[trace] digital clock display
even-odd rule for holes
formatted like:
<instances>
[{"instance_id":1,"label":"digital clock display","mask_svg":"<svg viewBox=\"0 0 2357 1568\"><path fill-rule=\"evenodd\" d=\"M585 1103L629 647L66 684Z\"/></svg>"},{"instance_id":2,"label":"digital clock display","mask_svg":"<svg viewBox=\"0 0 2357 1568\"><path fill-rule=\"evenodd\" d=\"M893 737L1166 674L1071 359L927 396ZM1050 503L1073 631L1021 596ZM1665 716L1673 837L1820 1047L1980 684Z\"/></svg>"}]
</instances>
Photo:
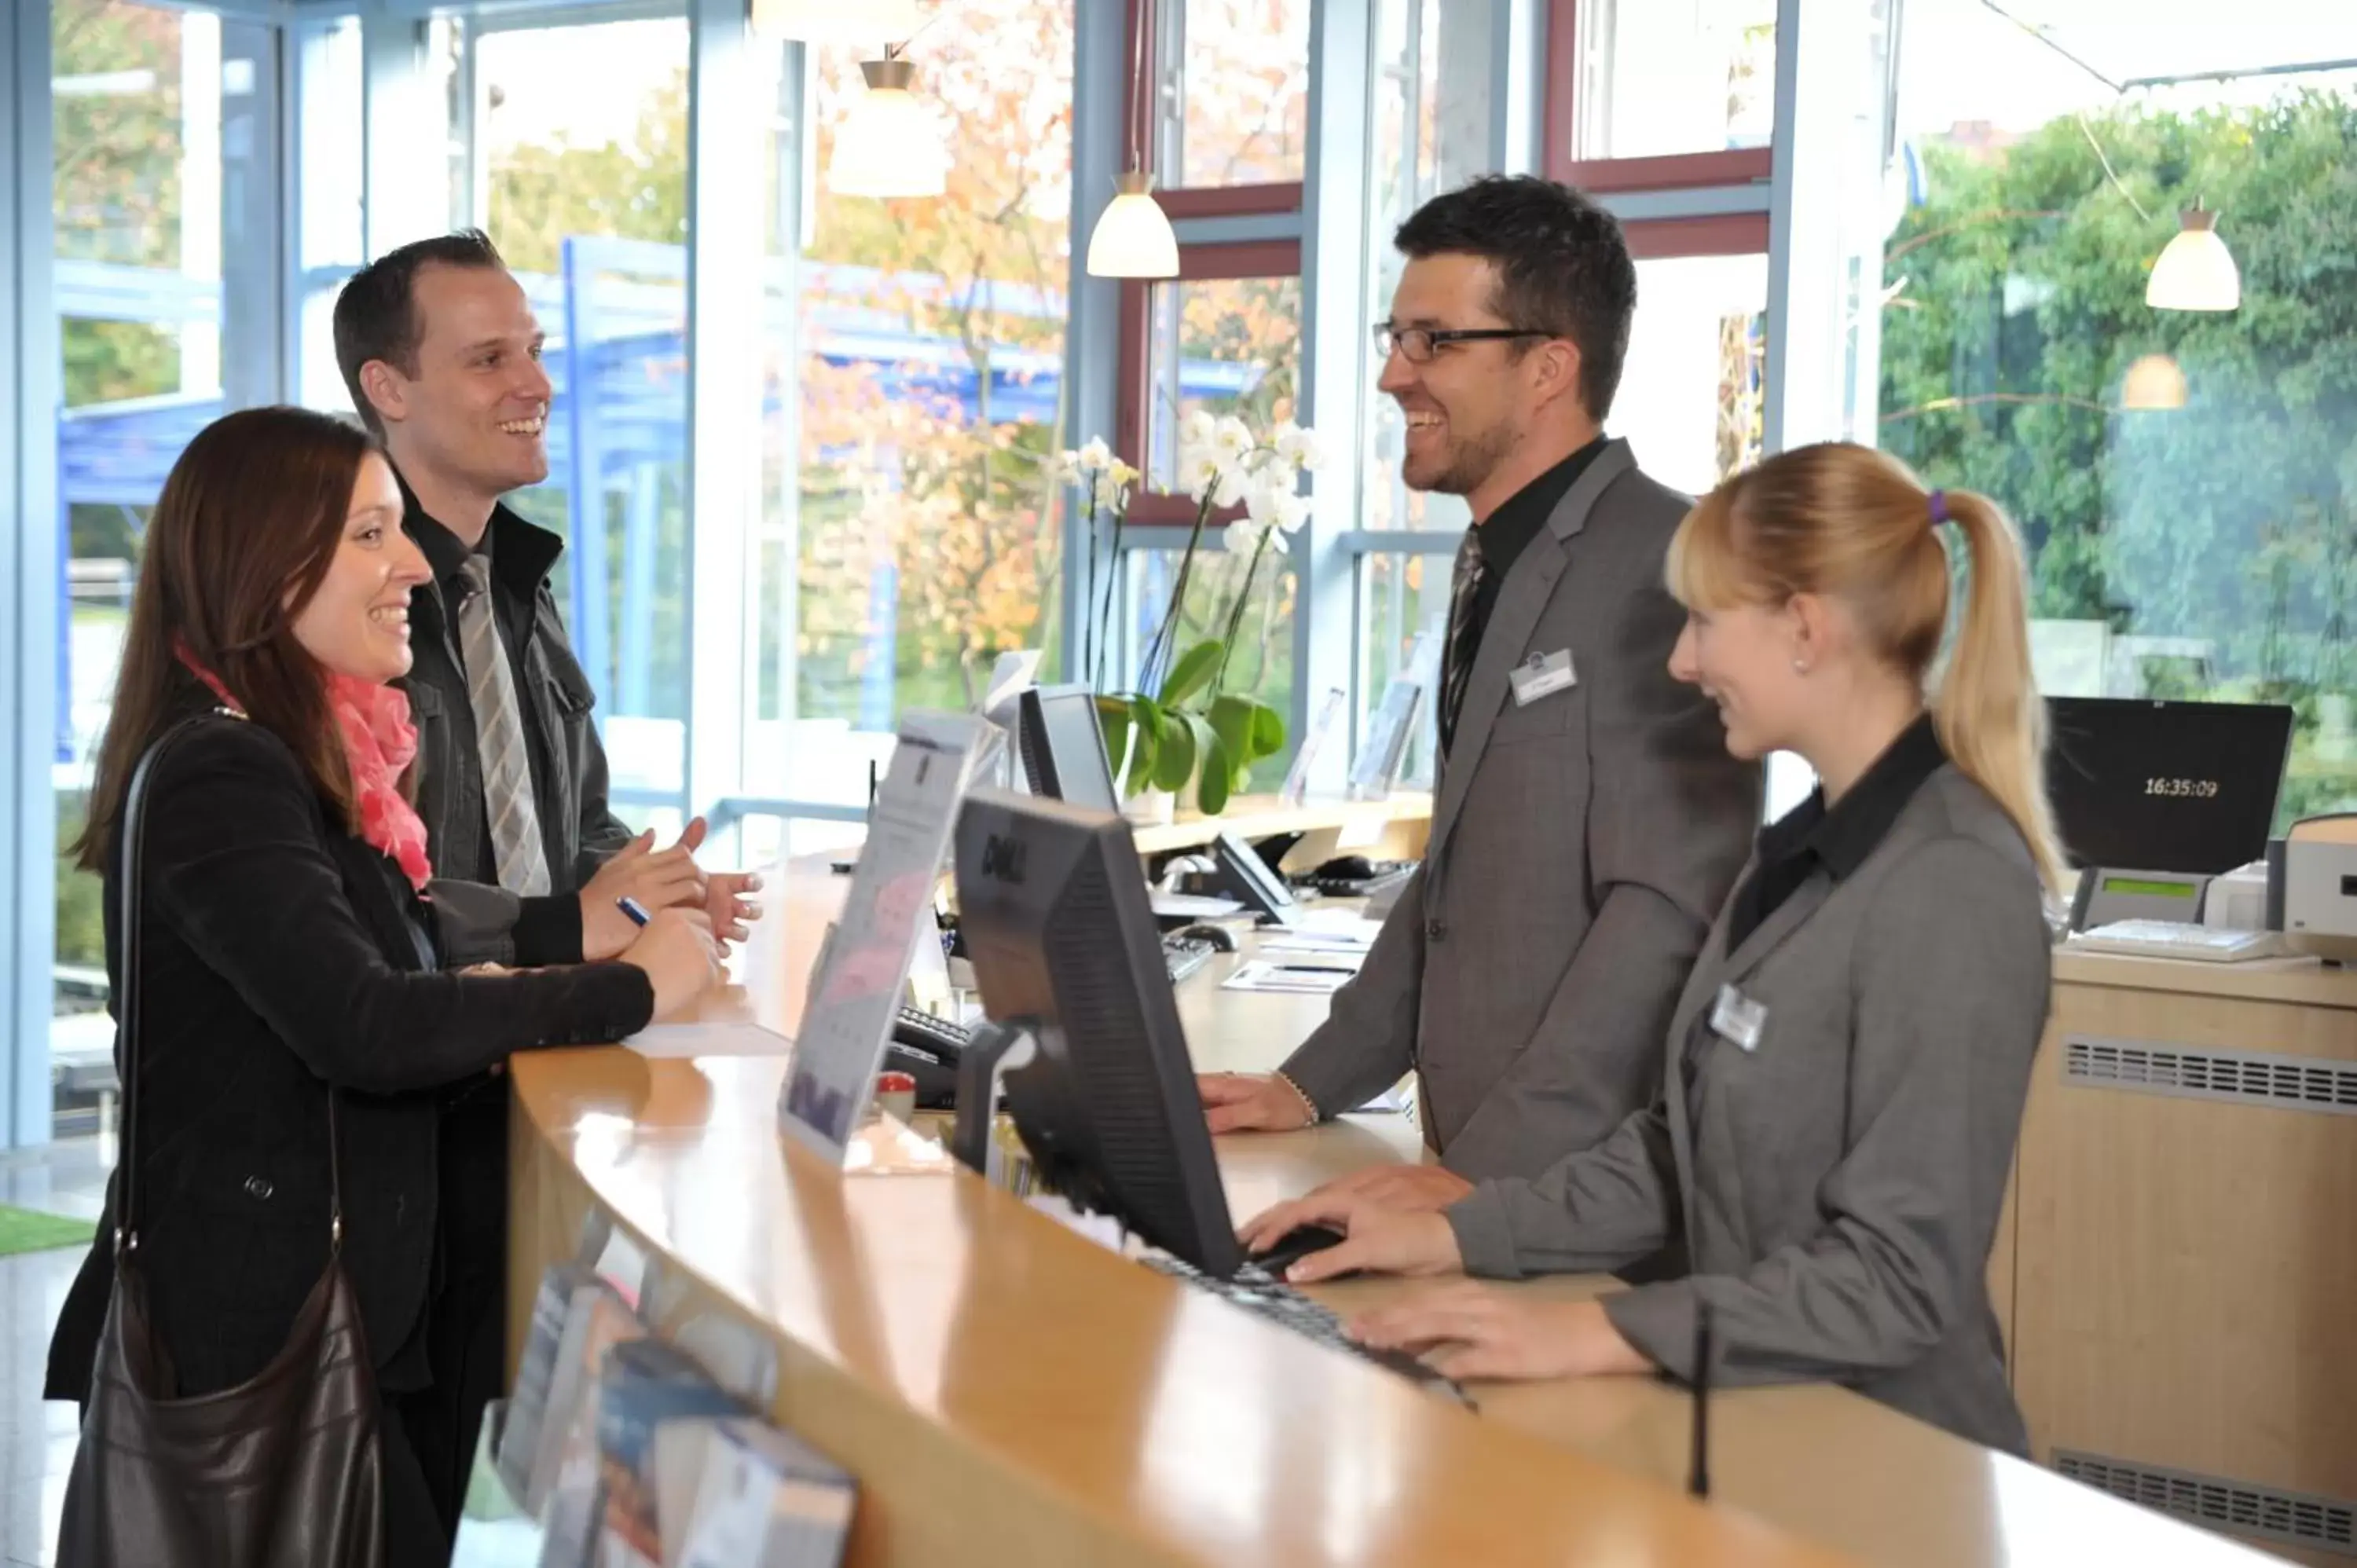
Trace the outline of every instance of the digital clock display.
<instances>
[{"instance_id":1,"label":"digital clock display","mask_svg":"<svg viewBox=\"0 0 2357 1568\"><path fill-rule=\"evenodd\" d=\"M2146 795L2176 799L2206 800L2216 798L2220 792L2220 782L2214 779L2182 778L2153 778L2146 779Z\"/></svg>"}]
</instances>

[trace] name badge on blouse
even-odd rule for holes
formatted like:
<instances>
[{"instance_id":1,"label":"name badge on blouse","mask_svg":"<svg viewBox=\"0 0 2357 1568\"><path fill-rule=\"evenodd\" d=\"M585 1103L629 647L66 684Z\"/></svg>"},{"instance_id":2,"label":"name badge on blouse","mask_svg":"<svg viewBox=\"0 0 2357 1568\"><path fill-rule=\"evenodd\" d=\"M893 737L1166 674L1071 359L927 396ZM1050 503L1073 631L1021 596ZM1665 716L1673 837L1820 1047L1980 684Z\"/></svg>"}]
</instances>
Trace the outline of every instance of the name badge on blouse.
<instances>
[{"instance_id":1,"label":"name badge on blouse","mask_svg":"<svg viewBox=\"0 0 2357 1568\"><path fill-rule=\"evenodd\" d=\"M1576 675L1568 649L1549 654L1533 653L1511 672L1513 697L1518 707L1526 706L1538 699L1576 685Z\"/></svg>"},{"instance_id":2,"label":"name badge on blouse","mask_svg":"<svg viewBox=\"0 0 2357 1568\"><path fill-rule=\"evenodd\" d=\"M1744 996L1733 985L1723 985L1717 993L1709 1020L1713 1032L1747 1052L1757 1050L1767 1019L1767 1010L1763 1004Z\"/></svg>"}]
</instances>

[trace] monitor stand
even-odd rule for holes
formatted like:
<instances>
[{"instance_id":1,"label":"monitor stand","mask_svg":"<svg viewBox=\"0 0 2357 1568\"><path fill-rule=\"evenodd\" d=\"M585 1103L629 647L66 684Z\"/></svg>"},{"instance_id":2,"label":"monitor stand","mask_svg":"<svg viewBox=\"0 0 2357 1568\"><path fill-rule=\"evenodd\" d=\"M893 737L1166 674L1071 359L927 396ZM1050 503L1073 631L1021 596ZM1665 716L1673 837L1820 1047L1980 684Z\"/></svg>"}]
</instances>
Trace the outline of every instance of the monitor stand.
<instances>
[{"instance_id":1,"label":"monitor stand","mask_svg":"<svg viewBox=\"0 0 2357 1568\"><path fill-rule=\"evenodd\" d=\"M2089 865L2083 871L2069 928L2075 932L2118 921L2138 919L2190 924L2199 922L2211 876L2207 875L2138 871Z\"/></svg>"},{"instance_id":2,"label":"monitor stand","mask_svg":"<svg viewBox=\"0 0 2357 1568\"><path fill-rule=\"evenodd\" d=\"M1005 1074L1035 1059L1035 1037L1027 1022L1005 1024L985 1023L975 1029L960 1054L956 1109L950 1150L953 1157L987 1180L993 1126Z\"/></svg>"}]
</instances>

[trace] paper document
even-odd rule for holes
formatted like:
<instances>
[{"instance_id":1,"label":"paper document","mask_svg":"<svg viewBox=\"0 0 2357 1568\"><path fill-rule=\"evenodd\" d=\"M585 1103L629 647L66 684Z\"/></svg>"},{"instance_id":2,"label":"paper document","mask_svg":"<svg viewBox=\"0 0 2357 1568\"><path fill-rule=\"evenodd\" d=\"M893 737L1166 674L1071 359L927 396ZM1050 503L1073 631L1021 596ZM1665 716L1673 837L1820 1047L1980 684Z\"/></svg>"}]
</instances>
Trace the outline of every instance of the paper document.
<instances>
[{"instance_id":1,"label":"paper document","mask_svg":"<svg viewBox=\"0 0 2357 1568\"><path fill-rule=\"evenodd\" d=\"M786 1036L758 1026L740 1023L653 1024L622 1042L630 1049L650 1059L675 1059L706 1057L758 1057L791 1055L792 1044Z\"/></svg>"},{"instance_id":2,"label":"paper document","mask_svg":"<svg viewBox=\"0 0 2357 1568\"><path fill-rule=\"evenodd\" d=\"M1355 962L1331 957L1310 960L1276 961L1255 960L1245 962L1222 983L1222 988L1246 991L1322 994L1333 993L1355 975Z\"/></svg>"},{"instance_id":3,"label":"paper document","mask_svg":"<svg viewBox=\"0 0 2357 1568\"><path fill-rule=\"evenodd\" d=\"M816 969L780 1113L780 1131L839 1165L872 1092L918 941L937 941L932 895L973 765L988 757L989 726L979 716L904 713L891 761L870 811L868 830L839 921Z\"/></svg>"},{"instance_id":4,"label":"paper document","mask_svg":"<svg viewBox=\"0 0 2357 1568\"><path fill-rule=\"evenodd\" d=\"M1353 910L1329 908L1311 910L1282 935L1284 940L1311 942L1323 945L1363 950L1371 948L1381 929L1383 922L1366 918Z\"/></svg>"}]
</instances>

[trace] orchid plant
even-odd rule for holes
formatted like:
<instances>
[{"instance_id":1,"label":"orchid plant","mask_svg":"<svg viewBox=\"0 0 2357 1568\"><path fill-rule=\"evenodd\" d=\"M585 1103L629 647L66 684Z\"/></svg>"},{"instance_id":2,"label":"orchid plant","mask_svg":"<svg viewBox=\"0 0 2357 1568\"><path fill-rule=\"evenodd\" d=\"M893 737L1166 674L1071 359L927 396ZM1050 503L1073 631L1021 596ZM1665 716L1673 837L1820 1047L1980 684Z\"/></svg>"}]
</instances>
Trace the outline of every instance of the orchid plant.
<instances>
[{"instance_id":1,"label":"orchid plant","mask_svg":"<svg viewBox=\"0 0 2357 1568\"><path fill-rule=\"evenodd\" d=\"M1108 693L1103 671L1115 592L1110 574L1099 598L1093 550L1100 497L1113 497L1113 560L1117 564L1130 488L1138 476L1097 443L1063 456L1063 472L1089 498L1090 575L1084 589L1092 614L1082 656L1096 689L1108 754L1124 770L1124 790L1132 796L1152 788L1176 792L1195 782L1197 806L1215 815L1248 780L1251 765L1281 752L1286 736L1283 714L1252 695L1225 689L1268 551L1282 553L1308 517L1309 502L1299 491L1300 477L1319 467L1323 457L1313 432L1287 421L1261 439L1241 419L1197 410L1182 420L1176 480L1196 503L1194 521L1157 630L1146 645L1131 690ZM1244 514L1225 526L1220 540L1230 557L1245 563L1231 598L1215 602L1203 624L1222 629L1181 650L1187 606L1212 516L1240 507Z\"/></svg>"}]
</instances>

